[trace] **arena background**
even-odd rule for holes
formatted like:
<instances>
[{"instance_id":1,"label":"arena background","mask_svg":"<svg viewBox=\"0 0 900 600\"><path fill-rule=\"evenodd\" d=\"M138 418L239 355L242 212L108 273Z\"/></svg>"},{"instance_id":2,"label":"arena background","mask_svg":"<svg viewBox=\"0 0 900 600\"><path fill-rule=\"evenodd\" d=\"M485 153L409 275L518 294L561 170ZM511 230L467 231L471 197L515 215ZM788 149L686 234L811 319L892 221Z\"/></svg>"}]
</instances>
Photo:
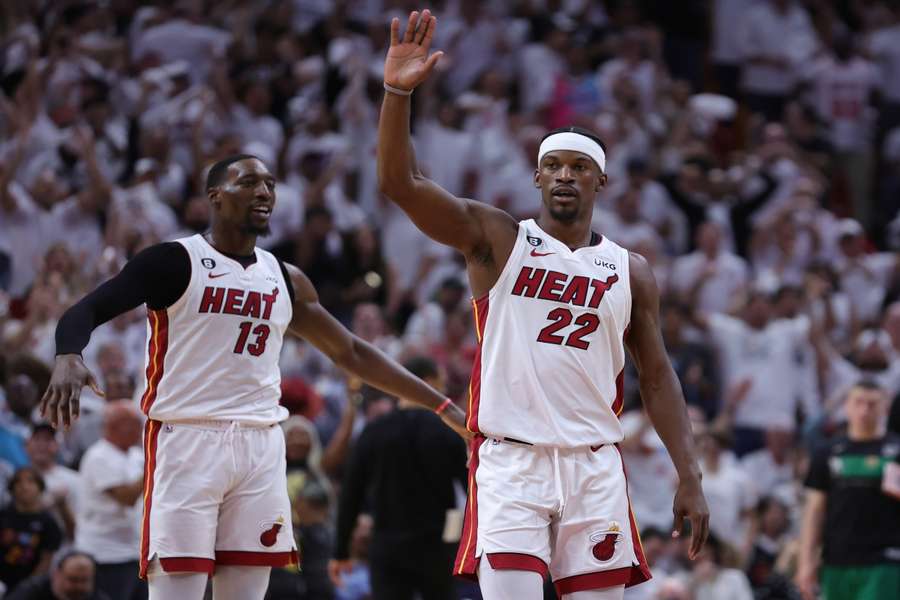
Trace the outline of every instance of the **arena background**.
<instances>
[{"instance_id":1,"label":"arena background","mask_svg":"<svg viewBox=\"0 0 900 600\"><path fill-rule=\"evenodd\" d=\"M810 450L842 429L841 401L849 383L872 376L894 397L900 389L900 212L900 11L896 3L874 0L493 1L447 0L429 5L441 22L433 46L447 52L433 76L414 93L413 131L418 159L426 174L451 192L502 207L521 219L536 215L540 202L531 180L540 138L549 128L575 123L598 132L607 146L609 184L595 203L595 230L648 258L661 289L664 339L692 410L717 551L689 564L683 543L669 538L675 471L640 407L633 369L626 380L625 454L633 503L655 579L626 593L627 599L791 599L805 470ZM237 151L258 155L279 178L271 234L259 243L310 276L328 310L359 335L401 361L427 355L439 365L448 395L464 405L475 341L463 261L454 252L428 240L376 189L375 140L389 19L426 6L405 0L131 1L5 0L0 9L0 479L31 462L46 478L45 509L62 534L44 536L36 558L65 551L91 508L79 499L91 473L79 472L81 457L100 438L104 401L85 388L82 421L65 433L32 425L55 356L54 329L61 312L148 245L206 230L210 211L203 189L206 166ZM352 583L334 591L326 576L346 460L365 425L393 407L393 401L368 388L350 389L344 376L309 346L291 339L282 351L283 403L294 415L288 428L291 491L306 568L276 573L289 598L367 598L366 546L372 522L361 518L351 551L360 562ZM84 356L111 401L141 396L146 313L140 308L96 329ZM4 574L22 564L15 531L4 529L0 538ZM460 583L459 598L479 598L478 591ZM2 506L15 506L4 484ZM35 573L56 568L45 560Z\"/></svg>"}]
</instances>

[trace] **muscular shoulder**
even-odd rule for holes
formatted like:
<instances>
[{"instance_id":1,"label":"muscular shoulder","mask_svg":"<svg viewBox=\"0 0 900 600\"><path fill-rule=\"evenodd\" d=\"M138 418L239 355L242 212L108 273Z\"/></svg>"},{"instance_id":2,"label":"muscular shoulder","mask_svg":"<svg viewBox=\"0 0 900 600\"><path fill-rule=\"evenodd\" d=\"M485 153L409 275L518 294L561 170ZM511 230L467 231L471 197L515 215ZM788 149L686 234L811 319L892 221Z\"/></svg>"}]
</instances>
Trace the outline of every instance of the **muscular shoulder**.
<instances>
[{"instance_id":1,"label":"muscular shoulder","mask_svg":"<svg viewBox=\"0 0 900 600\"><path fill-rule=\"evenodd\" d=\"M509 256L516 239L518 224L516 220L508 213L495 207L473 200L464 200L467 204L467 209L475 220L480 224L483 234L481 241L466 254L480 262L498 262L503 261Z\"/></svg>"},{"instance_id":2,"label":"muscular shoulder","mask_svg":"<svg viewBox=\"0 0 900 600\"><path fill-rule=\"evenodd\" d=\"M644 256L638 253L629 251L629 264L630 284L635 304L641 300L652 298L658 299L658 290L654 274L650 265Z\"/></svg>"}]
</instances>

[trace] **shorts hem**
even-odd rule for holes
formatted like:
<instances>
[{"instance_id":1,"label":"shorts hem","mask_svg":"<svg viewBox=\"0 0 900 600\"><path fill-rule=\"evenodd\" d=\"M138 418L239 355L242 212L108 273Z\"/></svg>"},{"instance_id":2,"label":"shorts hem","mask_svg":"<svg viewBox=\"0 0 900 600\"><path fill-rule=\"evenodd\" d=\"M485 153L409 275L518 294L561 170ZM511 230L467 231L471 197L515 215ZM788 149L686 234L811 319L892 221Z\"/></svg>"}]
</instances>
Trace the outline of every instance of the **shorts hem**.
<instances>
[{"instance_id":1,"label":"shorts hem","mask_svg":"<svg viewBox=\"0 0 900 600\"><path fill-rule=\"evenodd\" d=\"M519 570L535 572L541 575L542 577L546 577L549 571L547 564L541 559L533 555L523 553L505 552L498 552L496 553L484 553L492 569L499 570Z\"/></svg>"},{"instance_id":2,"label":"shorts hem","mask_svg":"<svg viewBox=\"0 0 900 600\"><path fill-rule=\"evenodd\" d=\"M168 573L177 572L191 572L204 573L210 576L214 575L215 567L215 563L214 559L194 557L168 557L164 558L158 558L160 566L164 572Z\"/></svg>"},{"instance_id":3,"label":"shorts hem","mask_svg":"<svg viewBox=\"0 0 900 600\"><path fill-rule=\"evenodd\" d=\"M264 552L242 551L216 551L215 564L222 566L258 566L285 567L299 564L299 558L296 550L282 552Z\"/></svg>"},{"instance_id":4,"label":"shorts hem","mask_svg":"<svg viewBox=\"0 0 900 600\"><path fill-rule=\"evenodd\" d=\"M597 572L588 573L562 578L553 582L558 595L570 594L575 592L606 588L621 585L628 587L647 581L651 578L649 571L642 566L632 566Z\"/></svg>"}]
</instances>

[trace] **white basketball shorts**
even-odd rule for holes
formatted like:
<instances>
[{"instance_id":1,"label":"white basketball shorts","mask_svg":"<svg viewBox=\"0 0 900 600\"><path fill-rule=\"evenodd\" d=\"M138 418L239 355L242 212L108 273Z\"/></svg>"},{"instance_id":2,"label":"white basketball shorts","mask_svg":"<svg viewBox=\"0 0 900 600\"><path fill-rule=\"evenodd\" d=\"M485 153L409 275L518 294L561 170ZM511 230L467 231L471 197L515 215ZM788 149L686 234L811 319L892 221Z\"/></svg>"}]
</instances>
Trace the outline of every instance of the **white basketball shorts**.
<instances>
[{"instance_id":1,"label":"white basketball shorts","mask_svg":"<svg viewBox=\"0 0 900 600\"><path fill-rule=\"evenodd\" d=\"M145 578L150 561L157 558L165 572L203 572L212 575L217 565L269 566L278 567L297 563L287 486L284 436L279 425L243 425L236 422L164 422L149 419L145 429L144 511L142 521L140 575Z\"/></svg>"},{"instance_id":2,"label":"white basketball shorts","mask_svg":"<svg viewBox=\"0 0 900 600\"><path fill-rule=\"evenodd\" d=\"M486 558L494 569L528 570L551 576L559 595L620 585L631 586L648 580L650 575L628 499L624 468L620 453L615 445L569 449L532 446L519 442L476 437L470 462L469 493L463 531L454 571L460 577L476 578L479 561Z\"/></svg>"}]
</instances>

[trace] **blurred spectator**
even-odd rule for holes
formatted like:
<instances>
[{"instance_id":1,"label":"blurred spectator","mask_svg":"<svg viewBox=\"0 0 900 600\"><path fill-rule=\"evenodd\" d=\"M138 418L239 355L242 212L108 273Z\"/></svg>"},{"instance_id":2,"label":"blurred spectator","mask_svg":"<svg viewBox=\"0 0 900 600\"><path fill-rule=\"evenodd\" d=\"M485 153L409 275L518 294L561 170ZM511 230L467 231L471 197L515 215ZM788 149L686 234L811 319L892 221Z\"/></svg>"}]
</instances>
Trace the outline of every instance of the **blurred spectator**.
<instances>
[{"instance_id":1,"label":"blurred spectator","mask_svg":"<svg viewBox=\"0 0 900 600\"><path fill-rule=\"evenodd\" d=\"M753 600L754 596L747 579L743 572L737 569L724 567L723 562L723 555L724 549L715 534L711 534L703 550L697 558L697 564L693 573L692 584L695 600Z\"/></svg>"},{"instance_id":2,"label":"blurred spectator","mask_svg":"<svg viewBox=\"0 0 900 600\"><path fill-rule=\"evenodd\" d=\"M805 600L816 600L819 588L826 598L852 598L863 600L882 598L887 590L900 589L900 559L896 551L900 544L900 529L885 524L900 522L900 439L882 430L888 400L884 390L876 384L863 380L849 390L844 404L847 417L847 434L836 437L815 451L806 480L806 494L800 543L797 583ZM822 549L821 562L817 556L820 545Z\"/></svg>"},{"instance_id":3,"label":"blurred spectator","mask_svg":"<svg viewBox=\"0 0 900 600\"><path fill-rule=\"evenodd\" d=\"M96 566L93 559L90 555L76 551L72 551L64 554L56 560L56 564L51 574L36 576L22 583L11 596L7 596L8 600L111 600L120 596L110 596L97 589L95 585L95 576Z\"/></svg>"},{"instance_id":4,"label":"blurred spectator","mask_svg":"<svg viewBox=\"0 0 900 600\"><path fill-rule=\"evenodd\" d=\"M672 265L671 286L685 297L701 282L701 287L698 298L699 309L708 312L728 313L732 308L733 299L740 296L750 281L746 261L723 248L722 232L720 226L713 222L705 222L697 229L695 242L697 251L680 257Z\"/></svg>"},{"instance_id":5,"label":"blurred spectator","mask_svg":"<svg viewBox=\"0 0 900 600\"><path fill-rule=\"evenodd\" d=\"M75 544L77 548L96 557L96 581L98 590L110 596L124 600L138 600L147 596L146 584L137 578L140 541L137 503L143 492L143 455L139 447L143 420L137 409L131 402L119 400L109 403L104 412L103 437L89 448L82 460L80 470L82 484Z\"/></svg>"},{"instance_id":6,"label":"blurred spectator","mask_svg":"<svg viewBox=\"0 0 900 600\"><path fill-rule=\"evenodd\" d=\"M351 539L349 553L350 558L353 562L353 566L349 571L342 574L342 585L334 591L336 600L367 600L372 598L371 576L368 561L372 535L373 520L370 515L363 513L359 515Z\"/></svg>"},{"instance_id":7,"label":"blurred spectator","mask_svg":"<svg viewBox=\"0 0 900 600\"><path fill-rule=\"evenodd\" d=\"M31 416L39 400L39 390L35 381L25 373L10 376L5 384L6 408L0 414L0 459L14 467L20 467L28 464L29 460L25 448L25 441L31 432Z\"/></svg>"},{"instance_id":8,"label":"blurred spectator","mask_svg":"<svg viewBox=\"0 0 900 600\"><path fill-rule=\"evenodd\" d=\"M662 334L670 360L680 380L686 403L700 408L707 418L711 419L719 413L720 389L718 366L713 354L708 346L690 339L689 324L690 312L686 305L679 301L668 301L661 307L660 312Z\"/></svg>"},{"instance_id":9,"label":"blurred spectator","mask_svg":"<svg viewBox=\"0 0 900 600\"><path fill-rule=\"evenodd\" d=\"M742 86L747 104L752 111L760 113L768 120L776 121L780 119L785 102L795 84L798 70L816 48L816 39L808 16L804 9L795 0L763 0L748 9L743 15L743 25L737 33L744 61L742 77Z\"/></svg>"},{"instance_id":10,"label":"blurred spectator","mask_svg":"<svg viewBox=\"0 0 900 600\"><path fill-rule=\"evenodd\" d=\"M10 504L0 512L0 580L6 585L7 593L13 592L20 582L32 576L45 574L49 571L52 554L59 548L62 540L62 533L53 516L45 510L42 497L46 490L43 478L37 470L31 467L22 467L16 471L9 482Z\"/></svg>"},{"instance_id":11,"label":"blurred spectator","mask_svg":"<svg viewBox=\"0 0 900 600\"><path fill-rule=\"evenodd\" d=\"M455 491L465 489L466 473L465 445L460 438L442 424L438 416L402 401L397 409L369 423L360 436L349 460L339 505L335 559L328 568L337 588L342 587L342 575L354 568L350 552L351 534L368 495L371 499L374 528L369 556L374 599L387 600L412 599L418 594L431 599L454 599L454 587L451 575L454 547L450 542L458 541L462 520ZM443 387L439 371L431 359L411 359L405 366L411 371L439 390Z\"/></svg>"},{"instance_id":12,"label":"blurred spectator","mask_svg":"<svg viewBox=\"0 0 900 600\"><path fill-rule=\"evenodd\" d=\"M26 443L26 450L32 466L40 472L47 487L43 499L45 508L53 512L65 529L67 539L72 540L75 529L75 511L80 483L78 472L58 464L59 452L59 445L57 441L57 433L49 424L38 424L33 427L31 434Z\"/></svg>"}]
</instances>

